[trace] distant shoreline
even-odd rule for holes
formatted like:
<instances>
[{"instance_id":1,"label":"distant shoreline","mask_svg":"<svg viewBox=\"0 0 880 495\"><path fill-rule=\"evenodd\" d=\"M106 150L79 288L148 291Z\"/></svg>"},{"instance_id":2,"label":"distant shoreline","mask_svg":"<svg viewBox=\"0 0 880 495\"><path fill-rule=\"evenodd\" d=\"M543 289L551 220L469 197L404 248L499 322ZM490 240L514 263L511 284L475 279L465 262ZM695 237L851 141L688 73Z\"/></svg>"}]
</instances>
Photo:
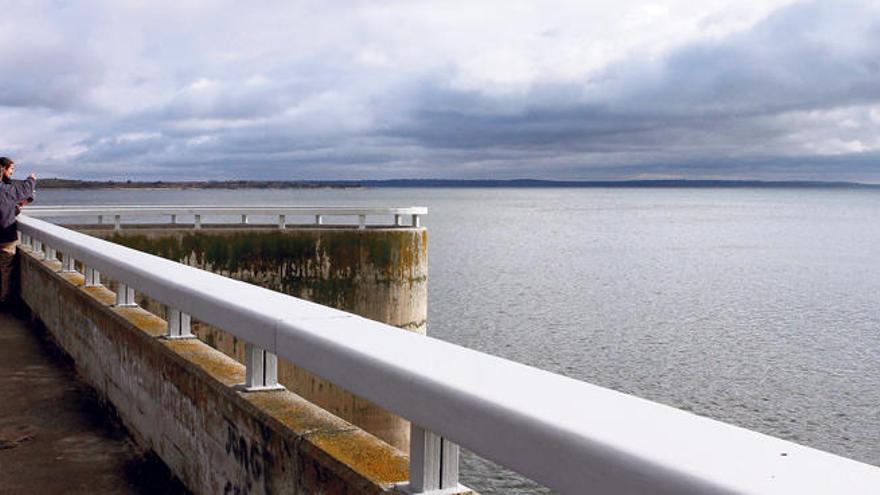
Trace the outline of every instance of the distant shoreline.
<instances>
[{"instance_id":1,"label":"distant shoreline","mask_svg":"<svg viewBox=\"0 0 880 495\"><path fill-rule=\"evenodd\" d=\"M39 179L38 184L39 189L136 189L145 190L168 189L175 190L198 189L310 189L333 188L357 188L364 187L354 182L346 181L337 182L333 181L273 181L251 180L212 181L93 181L57 178Z\"/></svg>"},{"instance_id":2,"label":"distant shoreline","mask_svg":"<svg viewBox=\"0 0 880 495\"><path fill-rule=\"evenodd\" d=\"M39 188L44 189L247 189L318 189L327 188L340 189L385 188L393 187L402 188L775 188L798 189L880 189L880 184L870 184L836 181L773 181L751 180L632 180L610 181L563 181L528 179L500 180L399 179L381 180L292 181L239 180L225 181L91 181L55 178L39 180Z\"/></svg>"}]
</instances>

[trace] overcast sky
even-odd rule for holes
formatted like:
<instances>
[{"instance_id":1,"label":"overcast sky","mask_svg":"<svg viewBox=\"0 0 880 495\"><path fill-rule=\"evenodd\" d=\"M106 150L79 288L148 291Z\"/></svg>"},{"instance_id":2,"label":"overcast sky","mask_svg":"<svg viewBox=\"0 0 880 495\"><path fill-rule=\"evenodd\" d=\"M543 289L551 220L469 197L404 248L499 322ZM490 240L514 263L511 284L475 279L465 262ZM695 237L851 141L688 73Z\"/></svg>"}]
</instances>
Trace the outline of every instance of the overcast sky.
<instances>
[{"instance_id":1,"label":"overcast sky","mask_svg":"<svg viewBox=\"0 0 880 495\"><path fill-rule=\"evenodd\" d=\"M658 178L739 178L880 181L880 1L691 0L675 1L399 1L130 1L0 0L0 154L16 159L20 172L36 171L44 177L160 179L506 178L595 179Z\"/></svg>"}]
</instances>

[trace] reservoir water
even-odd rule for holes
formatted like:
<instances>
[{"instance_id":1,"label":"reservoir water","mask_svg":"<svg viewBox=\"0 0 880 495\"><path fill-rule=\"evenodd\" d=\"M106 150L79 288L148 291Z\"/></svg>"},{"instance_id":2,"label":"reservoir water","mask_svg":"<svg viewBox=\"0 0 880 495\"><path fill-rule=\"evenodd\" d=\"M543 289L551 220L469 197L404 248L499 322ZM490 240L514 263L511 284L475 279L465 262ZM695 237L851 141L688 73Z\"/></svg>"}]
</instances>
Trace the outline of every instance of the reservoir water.
<instances>
[{"instance_id":1,"label":"reservoir water","mask_svg":"<svg viewBox=\"0 0 880 495\"><path fill-rule=\"evenodd\" d=\"M429 214L424 222L429 231L429 335L462 345L880 466L880 191L797 189L325 189L317 190L42 190L38 195L39 204L148 204L428 206ZM484 493L533 493L543 490L472 455L465 455L463 482Z\"/></svg>"}]
</instances>

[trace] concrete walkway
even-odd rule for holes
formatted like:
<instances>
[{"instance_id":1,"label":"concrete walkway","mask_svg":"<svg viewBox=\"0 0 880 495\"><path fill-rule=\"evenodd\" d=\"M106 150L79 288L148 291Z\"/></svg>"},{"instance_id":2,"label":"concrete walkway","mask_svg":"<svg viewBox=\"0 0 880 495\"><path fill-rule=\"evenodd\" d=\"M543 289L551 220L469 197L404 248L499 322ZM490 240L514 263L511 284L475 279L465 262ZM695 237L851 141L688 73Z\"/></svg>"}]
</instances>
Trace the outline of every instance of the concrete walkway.
<instances>
[{"instance_id":1,"label":"concrete walkway","mask_svg":"<svg viewBox=\"0 0 880 495\"><path fill-rule=\"evenodd\" d=\"M43 333L8 313L0 313L0 494L118 494L170 494L185 493L185 489L173 478L163 464L140 455L127 434L98 400L92 390L77 380L73 367Z\"/></svg>"}]
</instances>

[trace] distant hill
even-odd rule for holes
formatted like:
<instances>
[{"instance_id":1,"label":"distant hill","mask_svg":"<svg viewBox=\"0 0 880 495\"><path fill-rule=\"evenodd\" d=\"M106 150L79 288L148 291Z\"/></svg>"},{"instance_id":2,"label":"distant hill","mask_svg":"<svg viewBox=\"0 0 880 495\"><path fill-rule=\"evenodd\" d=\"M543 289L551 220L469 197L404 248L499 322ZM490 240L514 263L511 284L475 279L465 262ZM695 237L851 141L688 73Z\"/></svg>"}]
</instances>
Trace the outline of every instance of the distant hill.
<instances>
[{"instance_id":1,"label":"distant hill","mask_svg":"<svg viewBox=\"0 0 880 495\"><path fill-rule=\"evenodd\" d=\"M57 178L39 179L38 187L42 189L304 189L327 188L353 188L362 187L359 183L346 181L335 182L315 181L272 181L250 180L213 181L91 181Z\"/></svg>"},{"instance_id":2,"label":"distant hill","mask_svg":"<svg viewBox=\"0 0 880 495\"><path fill-rule=\"evenodd\" d=\"M235 180L227 181L90 181L56 178L39 180L39 188L90 189L303 189L328 188L382 188L391 187L410 188L414 187L423 188L795 188L880 189L880 184L866 184L850 182L795 181L727 180L633 180L611 181L561 181L530 179L494 180L413 179L370 180L354 181L348 180L326 181Z\"/></svg>"},{"instance_id":3,"label":"distant hill","mask_svg":"<svg viewBox=\"0 0 880 495\"><path fill-rule=\"evenodd\" d=\"M530 179L496 180L458 180L436 179L398 179L396 180L367 180L358 182L364 187L442 187L465 188L469 187L530 188L857 188L880 189L880 185L845 182L733 180L632 180L610 181L561 181Z\"/></svg>"}]
</instances>

